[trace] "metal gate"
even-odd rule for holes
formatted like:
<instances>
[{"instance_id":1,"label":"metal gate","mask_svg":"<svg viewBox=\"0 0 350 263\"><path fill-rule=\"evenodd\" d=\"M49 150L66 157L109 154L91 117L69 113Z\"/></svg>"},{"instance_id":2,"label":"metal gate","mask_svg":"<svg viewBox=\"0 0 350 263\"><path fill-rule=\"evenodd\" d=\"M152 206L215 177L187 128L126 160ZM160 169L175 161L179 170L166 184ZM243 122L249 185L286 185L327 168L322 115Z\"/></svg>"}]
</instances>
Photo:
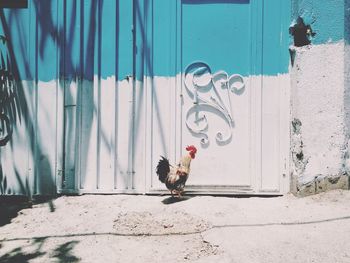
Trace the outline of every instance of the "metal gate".
<instances>
[{"instance_id":1,"label":"metal gate","mask_svg":"<svg viewBox=\"0 0 350 263\"><path fill-rule=\"evenodd\" d=\"M65 88L64 103L65 143L64 174L59 192L156 192L166 189L156 178L155 167L160 155L168 156L173 163L179 159L186 145L193 144L198 147L198 154L192 165L187 190L204 193L267 194L279 194L289 191L288 172L289 107L288 36L289 11L287 1L269 0L177 0L93 1L64 1L62 8L65 40L64 45Z\"/></svg>"},{"instance_id":2,"label":"metal gate","mask_svg":"<svg viewBox=\"0 0 350 263\"><path fill-rule=\"evenodd\" d=\"M35 1L28 1L28 7L20 10L0 10L0 34L10 41L0 46L2 56L0 68L11 74L14 94L8 102L2 103L0 133L4 137L0 151L0 194L52 194L56 191L66 193L151 193L165 190L156 177L155 168L160 155L165 155L174 163L180 158L187 144L195 144L198 149L186 189L198 193L279 194L289 191L288 173L289 131L289 74L288 31L290 16L289 1L269 0L89 0ZM9 82L3 77L3 86L9 89Z\"/></svg>"}]
</instances>

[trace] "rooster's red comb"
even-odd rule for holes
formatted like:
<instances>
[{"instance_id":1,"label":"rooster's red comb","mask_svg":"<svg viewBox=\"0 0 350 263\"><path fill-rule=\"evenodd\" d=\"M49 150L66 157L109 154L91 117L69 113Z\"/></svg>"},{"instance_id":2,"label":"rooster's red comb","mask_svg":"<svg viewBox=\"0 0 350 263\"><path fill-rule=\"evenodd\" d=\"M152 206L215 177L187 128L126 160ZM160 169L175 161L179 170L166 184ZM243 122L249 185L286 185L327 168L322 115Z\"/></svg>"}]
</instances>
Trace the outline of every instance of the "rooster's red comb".
<instances>
[{"instance_id":1,"label":"rooster's red comb","mask_svg":"<svg viewBox=\"0 0 350 263\"><path fill-rule=\"evenodd\" d=\"M187 146L186 149L188 151L190 151L196 153L197 151L196 147L193 145L189 145L191 146Z\"/></svg>"}]
</instances>

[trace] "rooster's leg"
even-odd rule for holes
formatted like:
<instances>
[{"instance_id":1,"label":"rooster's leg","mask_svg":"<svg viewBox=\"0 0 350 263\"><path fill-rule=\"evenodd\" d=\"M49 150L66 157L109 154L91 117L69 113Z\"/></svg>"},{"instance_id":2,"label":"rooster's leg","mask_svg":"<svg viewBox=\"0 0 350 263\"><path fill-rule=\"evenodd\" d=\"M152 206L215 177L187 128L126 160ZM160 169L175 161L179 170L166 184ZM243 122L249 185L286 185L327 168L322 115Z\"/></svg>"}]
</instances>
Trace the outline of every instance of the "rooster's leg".
<instances>
[{"instance_id":1,"label":"rooster's leg","mask_svg":"<svg viewBox=\"0 0 350 263\"><path fill-rule=\"evenodd\" d=\"M182 198L184 193L184 189L179 190L177 192L178 198Z\"/></svg>"},{"instance_id":2,"label":"rooster's leg","mask_svg":"<svg viewBox=\"0 0 350 263\"><path fill-rule=\"evenodd\" d=\"M179 191L175 189L174 189L172 190L171 191L172 198L173 197L176 195L179 199L181 195L180 196L180 191Z\"/></svg>"},{"instance_id":3,"label":"rooster's leg","mask_svg":"<svg viewBox=\"0 0 350 263\"><path fill-rule=\"evenodd\" d=\"M174 190L174 195L175 193L180 200L182 197L182 191L178 190Z\"/></svg>"}]
</instances>

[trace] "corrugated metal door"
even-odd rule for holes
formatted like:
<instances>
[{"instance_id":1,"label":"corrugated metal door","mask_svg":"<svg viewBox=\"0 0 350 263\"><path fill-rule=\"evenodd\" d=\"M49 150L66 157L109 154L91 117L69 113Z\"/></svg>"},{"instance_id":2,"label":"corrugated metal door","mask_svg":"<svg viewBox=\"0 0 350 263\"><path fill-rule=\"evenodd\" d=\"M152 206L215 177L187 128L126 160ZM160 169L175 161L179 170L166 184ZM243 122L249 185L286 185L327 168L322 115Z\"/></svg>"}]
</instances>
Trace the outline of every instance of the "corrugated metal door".
<instances>
[{"instance_id":1,"label":"corrugated metal door","mask_svg":"<svg viewBox=\"0 0 350 263\"><path fill-rule=\"evenodd\" d=\"M32 1L25 10L0 10L1 32L10 39L5 59L11 61L11 67L1 62L1 69L11 69L16 79L16 98L7 106L2 105L1 110L9 117L13 130L10 142L1 147L0 193L49 194L60 192L114 193L123 192L140 193L164 190L154 171L160 155L165 155L174 163L180 158L187 144L195 144L199 151L193 163L187 190L202 192L274 194L288 191L288 118L289 64L288 53L289 1L271 0L92 0Z\"/></svg>"},{"instance_id":2,"label":"corrugated metal door","mask_svg":"<svg viewBox=\"0 0 350 263\"><path fill-rule=\"evenodd\" d=\"M135 106L138 101L138 93L134 77L135 45L135 38L133 29L135 12L133 1L64 1L62 6L64 35L62 42L64 52L63 57L64 77L64 119L65 127L64 131L65 145L64 164L65 170L60 192L107 192L144 191L144 175L142 168L138 169L139 173L135 177L134 160L143 154L135 145L137 138L135 130L135 113L142 104Z\"/></svg>"},{"instance_id":3,"label":"corrugated metal door","mask_svg":"<svg viewBox=\"0 0 350 263\"><path fill-rule=\"evenodd\" d=\"M91 1L64 1L62 6L64 35L62 42L64 75L65 170L61 192L156 192L164 189L154 171L160 155L166 155L173 163L180 158L186 145L193 144L199 148L198 157L194 160L187 190L201 192L262 194L281 193L288 190L286 173L288 145L288 81L287 28L288 18L286 4L276 0L264 1L242 0L179 0Z\"/></svg>"}]
</instances>

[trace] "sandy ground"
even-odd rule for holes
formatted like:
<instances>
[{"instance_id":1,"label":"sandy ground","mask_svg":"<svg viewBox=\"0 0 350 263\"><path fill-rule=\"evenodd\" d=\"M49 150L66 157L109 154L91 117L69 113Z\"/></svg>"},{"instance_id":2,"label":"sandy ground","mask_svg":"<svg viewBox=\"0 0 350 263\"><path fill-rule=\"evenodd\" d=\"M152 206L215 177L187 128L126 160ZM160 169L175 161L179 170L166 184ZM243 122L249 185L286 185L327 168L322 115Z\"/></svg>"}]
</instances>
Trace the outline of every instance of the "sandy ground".
<instances>
[{"instance_id":1,"label":"sandy ground","mask_svg":"<svg viewBox=\"0 0 350 263\"><path fill-rule=\"evenodd\" d=\"M188 197L178 203L167 196L97 195L88 195L73 197L65 196L21 210L12 218L11 222L4 224L0 227L0 262L168 262L269 262L350 262L350 192L339 190L304 198L296 198L290 195L271 198L241 198L202 196Z\"/></svg>"}]
</instances>

